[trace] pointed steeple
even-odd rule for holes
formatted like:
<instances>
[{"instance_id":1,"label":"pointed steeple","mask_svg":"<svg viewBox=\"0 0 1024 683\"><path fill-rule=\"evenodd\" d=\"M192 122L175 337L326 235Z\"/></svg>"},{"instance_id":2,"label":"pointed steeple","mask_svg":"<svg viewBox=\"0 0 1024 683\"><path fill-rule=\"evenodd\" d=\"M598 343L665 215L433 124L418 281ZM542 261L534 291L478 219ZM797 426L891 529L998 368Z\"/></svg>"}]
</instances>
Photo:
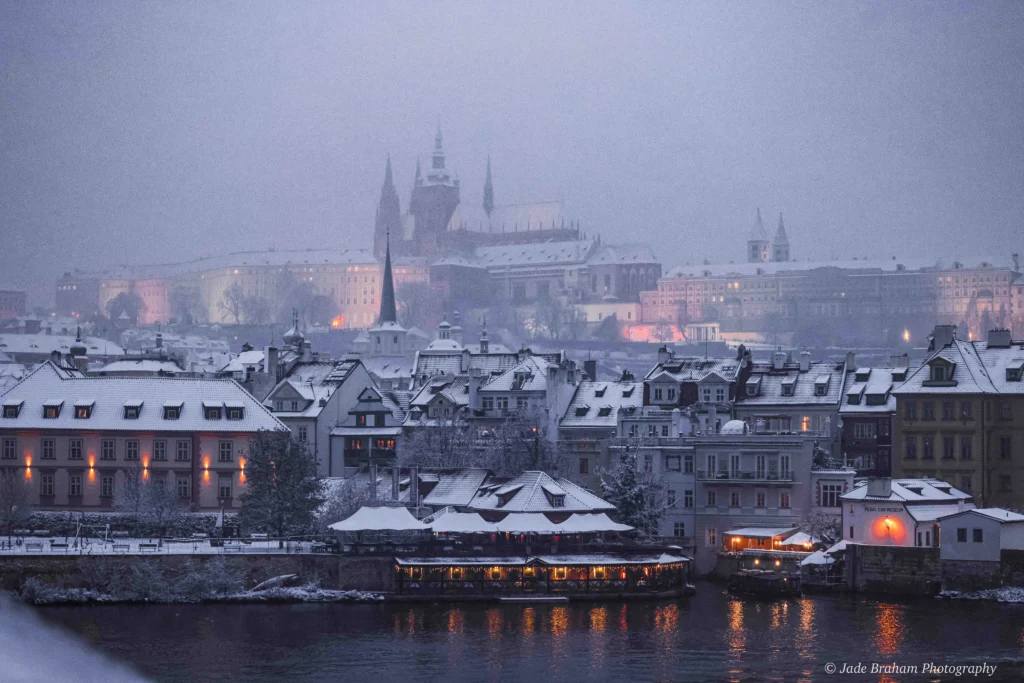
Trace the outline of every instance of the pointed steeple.
<instances>
[{"instance_id":1,"label":"pointed steeple","mask_svg":"<svg viewBox=\"0 0 1024 683\"><path fill-rule=\"evenodd\" d=\"M489 216L494 207L494 196L491 169L491 160L489 154L487 160L485 185L484 186L483 207Z\"/></svg>"},{"instance_id":2,"label":"pointed steeple","mask_svg":"<svg viewBox=\"0 0 1024 683\"><path fill-rule=\"evenodd\" d=\"M788 244L788 237L784 225L782 213L780 211L779 221L777 231L774 240L774 244Z\"/></svg>"},{"instance_id":3,"label":"pointed steeple","mask_svg":"<svg viewBox=\"0 0 1024 683\"><path fill-rule=\"evenodd\" d=\"M767 235L762 218L760 213L760 209L758 207L754 225L752 228L749 240L753 241L756 240L767 240Z\"/></svg>"},{"instance_id":4,"label":"pointed steeple","mask_svg":"<svg viewBox=\"0 0 1024 683\"><path fill-rule=\"evenodd\" d=\"M445 170L445 157L443 149L443 140L439 122L435 139L435 148L432 157L432 171Z\"/></svg>"},{"instance_id":5,"label":"pointed steeple","mask_svg":"<svg viewBox=\"0 0 1024 683\"><path fill-rule=\"evenodd\" d=\"M379 321L381 323L388 322L397 323L397 314L390 253L389 234L387 236L385 262L381 298Z\"/></svg>"},{"instance_id":6,"label":"pointed steeple","mask_svg":"<svg viewBox=\"0 0 1024 683\"><path fill-rule=\"evenodd\" d=\"M417 157L414 182L414 186L421 186L423 182L420 161Z\"/></svg>"},{"instance_id":7,"label":"pointed steeple","mask_svg":"<svg viewBox=\"0 0 1024 683\"><path fill-rule=\"evenodd\" d=\"M374 235L374 253L377 258L382 258L386 249L386 237L391 230L401 235L401 212L399 198L394 185L391 161L389 154L386 163L385 175L376 215Z\"/></svg>"}]
</instances>

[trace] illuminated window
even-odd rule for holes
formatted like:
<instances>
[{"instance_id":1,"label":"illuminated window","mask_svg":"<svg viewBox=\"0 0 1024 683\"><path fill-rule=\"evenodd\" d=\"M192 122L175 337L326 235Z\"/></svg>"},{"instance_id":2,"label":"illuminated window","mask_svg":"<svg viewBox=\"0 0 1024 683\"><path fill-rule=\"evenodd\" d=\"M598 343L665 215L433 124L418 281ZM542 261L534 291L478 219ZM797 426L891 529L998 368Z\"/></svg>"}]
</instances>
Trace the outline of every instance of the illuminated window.
<instances>
[{"instance_id":1,"label":"illuminated window","mask_svg":"<svg viewBox=\"0 0 1024 683\"><path fill-rule=\"evenodd\" d=\"M808 416L803 416L801 419L801 431L810 431L811 427L811 418Z\"/></svg>"}]
</instances>

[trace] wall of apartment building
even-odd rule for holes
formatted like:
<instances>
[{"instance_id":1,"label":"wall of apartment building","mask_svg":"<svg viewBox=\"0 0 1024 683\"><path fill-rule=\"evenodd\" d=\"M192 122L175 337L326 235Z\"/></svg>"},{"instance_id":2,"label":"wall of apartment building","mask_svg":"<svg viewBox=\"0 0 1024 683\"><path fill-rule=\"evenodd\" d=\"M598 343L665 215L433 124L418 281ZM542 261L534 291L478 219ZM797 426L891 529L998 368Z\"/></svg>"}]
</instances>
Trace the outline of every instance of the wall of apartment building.
<instances>
[{"instance_id":1,"label":"wall of apartment building","mask_svg":"<svg viewBox=\"0 0 1024 683\"><path fill-rule=\"evenodd\" d=\"M232 433L211 433L71 432L49 433L0 430L3 455L8 455L8 441L13 439L15 458L0 458L0 467L13 469L29 484L30 504L41 509L65 510L112 509L123 489L125 473L139 467L145 482L161 481L179 491L192 509L217 510L226 499L225 507L238 507L240 495L245 483L244 463L250 439L249 435ZM221 498L221 484L231 488L230 499ZM129 460L129 444L137 444L133 459ZM81 441L81 450L72 451L72 441ZM159 460L158 442L164 445L164 458ZM187 459L178 459L179 443L184 444L181 448ZM230 444L230 459L221 459L221 444L227 457ZM105 490L105 480L110 481L113 487ZM52 439L52 450L46 443ZM179 479L188 483L179 485Z\"/></svg>"},{"instance_id":2,"label":"wall of apartment building","mask_svg":"<svg viewBox=\"0 0 1024 683\"><path fill-rule=\"evenodd\" d=\"M989 482L985 473L989 440L985 438L987 418L991 416L991 403L980 394L940 394L898 395L896 403L893 430L892 476L897 478L934 477L975 496L975 501L979 506L988 504ZM953 403L952 419L943 413L946 400ZM952 439L952 458L946 451L946 438ZM969 446L968 454L964 452L965 439ZM931 453L925 452L930 439ZM963 412L967 405L969 413Z\"/></svg>"},{"instance_id":3,"label":"wall of apartment building","mask_svg":"<svg viewBox=\"0 0 1024 683\"><path fill-rule=\"evenodd\" d=\"M1004 394L989 400L991 416L983 437L986 441L984 448L988 456L986 462L986 504L990 506L1020 508L1024 503L1024 394Z\"/></svg>"}]
</instances>

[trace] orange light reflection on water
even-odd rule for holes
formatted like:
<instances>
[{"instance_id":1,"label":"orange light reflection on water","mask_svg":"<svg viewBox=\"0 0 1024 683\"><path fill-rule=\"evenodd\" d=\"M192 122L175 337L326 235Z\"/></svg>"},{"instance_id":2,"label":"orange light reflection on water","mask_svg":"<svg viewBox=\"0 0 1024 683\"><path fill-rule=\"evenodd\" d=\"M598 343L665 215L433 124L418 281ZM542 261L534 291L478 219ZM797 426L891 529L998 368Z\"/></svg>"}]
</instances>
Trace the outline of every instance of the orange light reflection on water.
<instances>
[{"instance_id":1,"label":"orange light reflection on water","mask_svg":"<svg viewBox=\"0 0 1024 683\"><path fill-rule=\"evenodd\" d=\"M892 655L898 653L904 626L902 616L902 608L895 605L880 605L876 616L877 624L875 644L880 654L885 655Z\"/></svg>"}]
</instances>

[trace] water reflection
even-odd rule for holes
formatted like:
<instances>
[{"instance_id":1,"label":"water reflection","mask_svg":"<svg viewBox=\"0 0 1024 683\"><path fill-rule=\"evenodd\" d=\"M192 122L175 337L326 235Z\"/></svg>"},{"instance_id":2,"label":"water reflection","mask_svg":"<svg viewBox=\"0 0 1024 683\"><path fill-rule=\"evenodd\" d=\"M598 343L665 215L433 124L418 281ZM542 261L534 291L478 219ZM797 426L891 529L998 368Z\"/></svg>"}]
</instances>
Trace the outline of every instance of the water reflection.
<instances>
[{"instance_id":1,"label":"water reflection","mask_svg":"<svg viewBox=\"0 0 1024 683\"><path fill-rule=\"evenodd\" d=\"M529 636L535 632L536 626L536 610L532 607L526 607L523 611L522 621L523 631L524 635Z\"/></svg>"},{"instance_id":2,"label":"water reflection","mask_svg":"<svg viewBox=\"0 0 1024 683\"><path fill-rule=\"evenodd\" d=\"M891 655L898 652L902 635L903 625L902 612L904 607L891 604L884 604L879 606L876 615L877 626L875 640L876 647L881 655Z\"/></svg>"},{"instance_id":3,"label":"water reflection","mask_svg":"<svg viewBox=\"0 0 1024 683\"><path fill-rule=\"evenodd\" d=\"M462 609L457 607L455 608L451 608L448 613L448 631L453 634L462 633L464 626L464 615Z\"/></svg>"},{"instance_id":4,"label":"water reflection","mask_svg":"<svg viewBox=\"0 0 1024 683\"><path fill-rule=\"evenodd\" d=\"M627 612L627 606L625 603L621 605L619 612L619 630L623 632L628 631Z\"/></svg>"},{"instance_id":5,"label":"water reflection","mask_svg":"<svg viewBox=\"0 0 1024 683\"><path fill-rule=\"evenodd\" d=\"M601 606L603 607L595 607L590 610L589 616L590 628L594 631L604 631L606 627L607 616L608 612L607 607Z\"/></svg>"},{"instance_id":6,"label":"water reflection","mask_svg":"<svg viewBox=\"0 0 1024 683\"><path fill-rule=\"evenodd\" d=\"M743 614L744 603L739 600L731 600L728 607L729 627L729 646L732 651L739 653L745 651L746 639L746 634L744 628L744 612Z\"/></svg>"},{"instance_id":7,"label":"water reflection","mask_svg":"<svg viewBox=\"0 0 1024 683\"><path fill-rule=\"evenodd\" d=\"M597 671L603 668L608 639L608 635L606 631L608 612L608 608L603 605L598 607L593 607L589 612L590 643L591 653L591 669Z\"/></svg>"},{"instance_id":8,"label":"water reflection","mask_svg":"<svg viewBox=\"0 0 1024 683\"><path fill-rule=\"evenodd\" d=\"M675 604L671 604L658 607L655 611L654 618L654 625L656 630L662 632L675 631L678 625L679 615L679 607Z\"/></svg>"},{"instance_id":9,"label":"water reflection","mask_svg":"<svg viewBox=\"0 0 1024 683\"><path fill-rule=\"evenodd\" d=\"M503 616L501 610L497 608L488 609L487 616L488 631L492 639L500 637L503 625Z\"/></svg>"}]
</instances>

